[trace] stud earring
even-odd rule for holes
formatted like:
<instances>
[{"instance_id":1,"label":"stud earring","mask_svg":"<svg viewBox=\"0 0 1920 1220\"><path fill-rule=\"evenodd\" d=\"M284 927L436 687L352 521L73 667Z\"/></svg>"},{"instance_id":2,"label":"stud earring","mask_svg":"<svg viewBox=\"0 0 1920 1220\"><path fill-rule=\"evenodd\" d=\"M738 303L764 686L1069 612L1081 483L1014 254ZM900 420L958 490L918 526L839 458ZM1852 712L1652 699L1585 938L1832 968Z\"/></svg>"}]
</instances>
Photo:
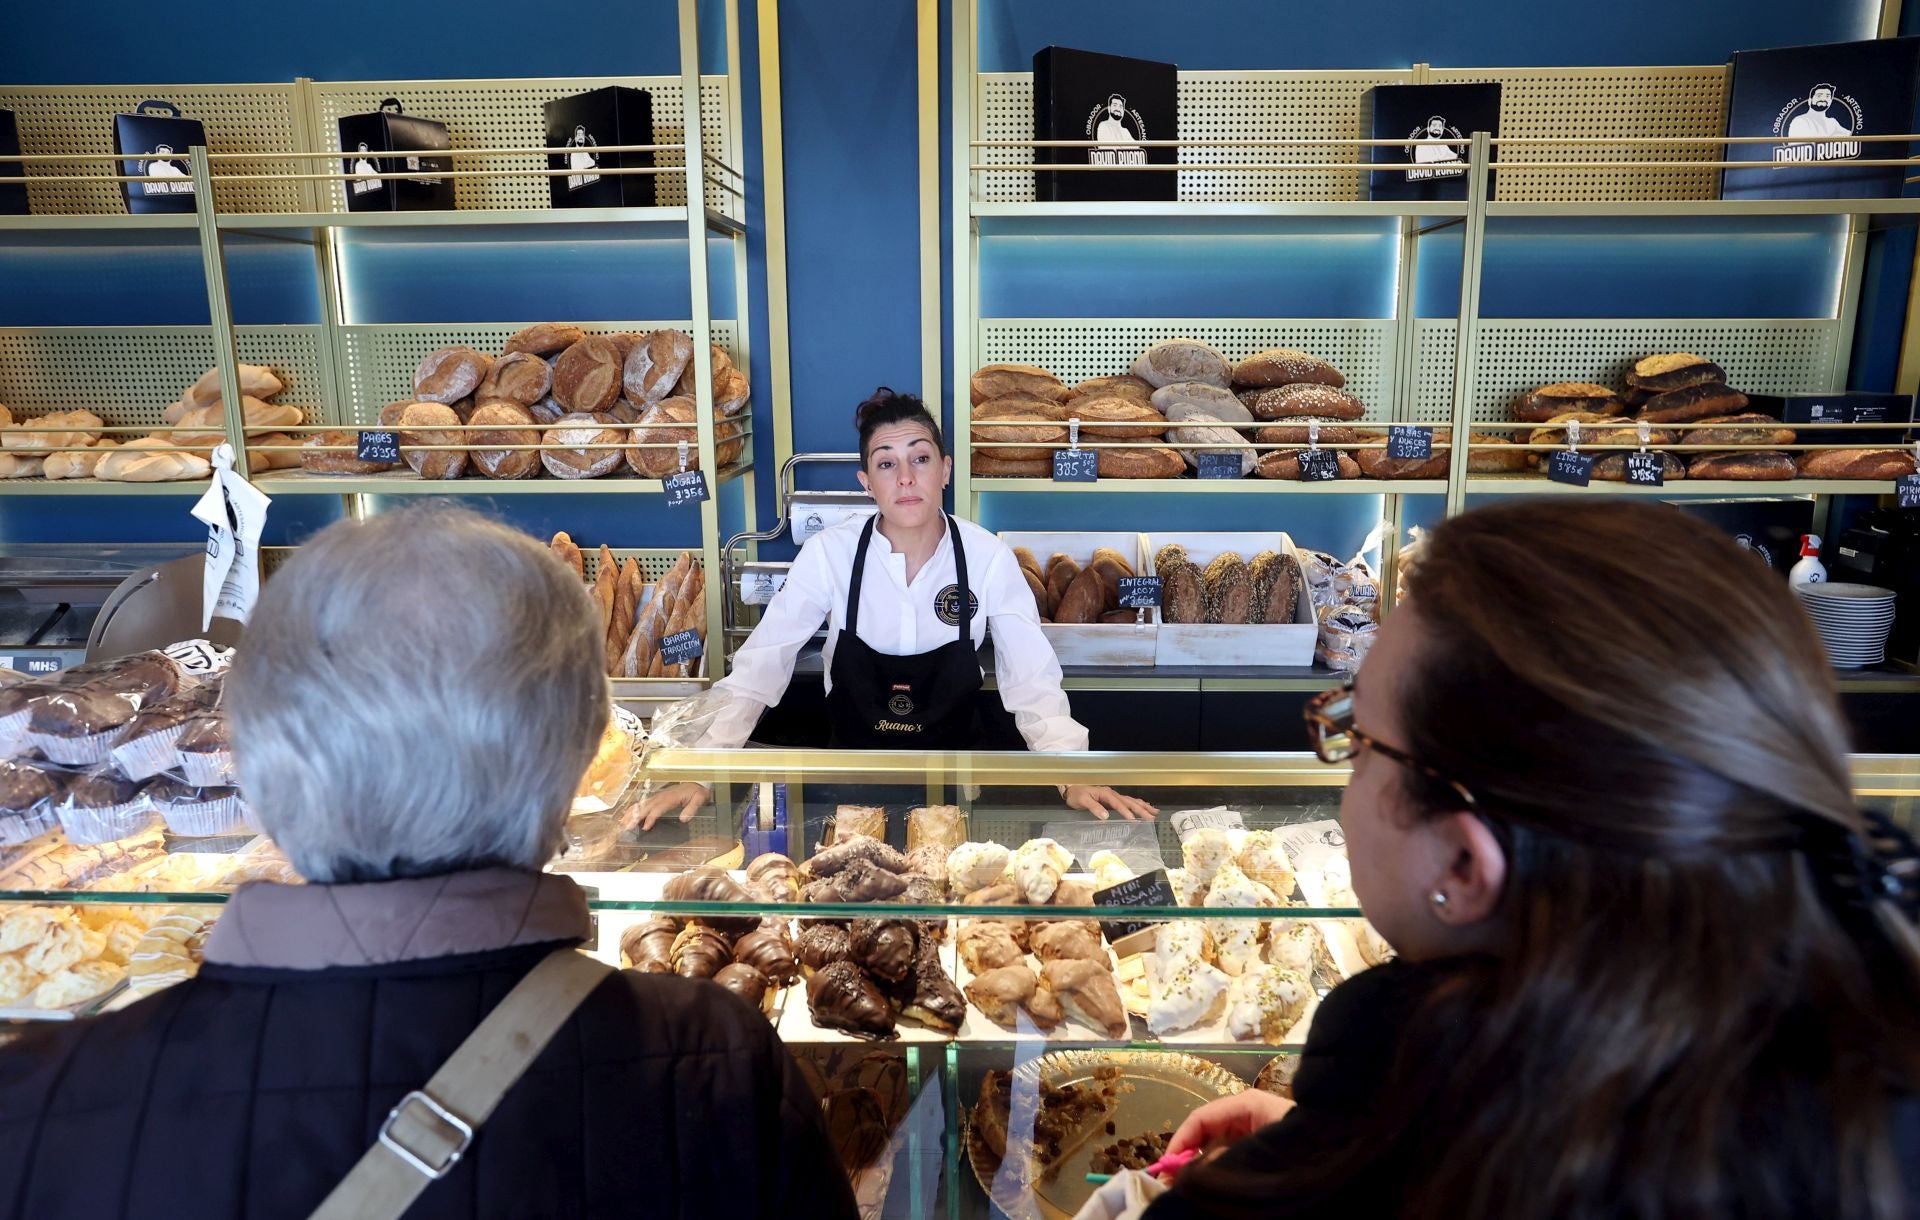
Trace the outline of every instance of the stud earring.
<instances>
[{"instance_id":1,"label":"stud earring","mask_svg":"<svg viewBox=\"0 0 1920 1220\"><path fill-rule=\"evenodd\" d=\"M1448 902L1448 896L1443 891L1435 891L1431 896L1431 900L1434 905L1439 908L1444 908Z\"/></svg>"}]
</instances>

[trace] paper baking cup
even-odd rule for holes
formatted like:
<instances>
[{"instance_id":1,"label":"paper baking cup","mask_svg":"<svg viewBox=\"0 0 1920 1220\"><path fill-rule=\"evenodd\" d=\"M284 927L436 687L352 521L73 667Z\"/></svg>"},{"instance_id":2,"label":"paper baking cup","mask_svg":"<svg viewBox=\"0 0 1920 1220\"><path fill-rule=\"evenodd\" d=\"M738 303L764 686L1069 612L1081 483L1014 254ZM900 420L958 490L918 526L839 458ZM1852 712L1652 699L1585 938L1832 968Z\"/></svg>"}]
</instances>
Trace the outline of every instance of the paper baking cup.
<instances>
[{"instance_id":1,"label":"paper baking cup","mask_svg":"<svg viewBox=\"0 0 1920 1220\"><path fill-rule=\"evenodd\" d=\"M14 757L24 745L31 718L31 709L24 707L14 713L0 718L0 756Z\"/></svg>"},{"instance_id":2,"label":"paper baking cup","mask_svg":"<svg viewBox=\"0 0 1920 1220\"><path fill-rule=\"evenodd\" d=\"M173 802L159 807L160 816L171 833L184 837L209 837L235 833L247 827L241 800L235 795L229 794L207 800Z\"/></svg>"},{"instance_id":3,"label":"paper baking cup","mask_svg":"<svg viewBox=\"0 0 1920 1220\"><path fill-rule=\"evenodd\" d=\"M155 818L155 809L145 797L141 796L125 804L101 808L83 808L65 802L57 810L58 821L68 838L76 843L89 845L106 843L133 836L150 826Z\"/></svg>"},{"instance_id":4,"label":"paper baking cup","mask_svg":"<svg viewBox=\"0 0 1920 1220\"><path fill-rule=\"evenodd\" d=\"M58 819L51 806L42 806L22 817L0 816L0 845L14 845L27 843L50 831L57 825Z\"/></svg>"},{"instance_id":5,"label":"paper baking cup","mask_svg":"<svg viewBox=\"0 0 1920 1220\"><path fill-rule=\"evenodd\" d=\"M226 749L208 752L176 750L175 754L181 773L188 783L198 787L231 787L235 780L232 752Z\"/></svg>"},{"instance_id":6,"label":"paper baking cup","mask_svg":"<svg viewBox=\"0 0 1920 1220\"><path fill-rule=\"evenodd\" d=\"M188 726L183 722L172 726L126 739L115 745L111 752L111 760L129 778L137 781L149 779L173 768L178 758L174 745Z\"/></svg>"},{"instance_id":7,"label":"paper baking cup","mask_svg":"<svg viewBox=\"0 0 1920 1220\"><path fill-rule=\"evenodd\" d=\"M30 731L25 735L26 745L39 750L50 761L67 766L92 767L105 763L110 759L113 746L124 733L125 725L105 732L78 737L58 735Z\"/></svg>"}]
</instances>

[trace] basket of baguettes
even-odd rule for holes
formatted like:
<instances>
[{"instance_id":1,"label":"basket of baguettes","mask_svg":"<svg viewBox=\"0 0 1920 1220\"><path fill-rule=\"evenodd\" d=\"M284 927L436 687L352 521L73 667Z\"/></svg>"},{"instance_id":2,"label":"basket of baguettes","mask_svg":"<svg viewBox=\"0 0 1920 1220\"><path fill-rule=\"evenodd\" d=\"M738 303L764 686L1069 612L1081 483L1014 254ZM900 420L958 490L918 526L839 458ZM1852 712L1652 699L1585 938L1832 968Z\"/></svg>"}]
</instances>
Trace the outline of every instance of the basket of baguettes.
<instances>
[{"instance_id":1,"label":"basket of baguettes","mask_svg":"<svg viewBox=\"0 0 1920 1220\"><path fill-rule=\"evenodd\" d=\"M422 479L590 479L621 475L653 480L699 467L693 338L671 327L642 333L590 334L570 323L544 322L511 334L496 357L459 344L426 353L413 372L413 398L388 404L367 427L398 432L401 462L363 460L357 452L357 429L311 430L289 458L314 474L371 475L406 466ZM717 343L711 349L716 459L723 469L738 461L744 449L749 380ZM678 443L685 441L688 450L683 466Z\"/></svg>"},{"instance_id":2,"label":"basket of baguettes","mask_svg":"<svg viewBox=\"0 0 1920 1220\"><path fill-rule=\"evenodd\" d=\"M565 531L553 535L549 548L588 586L605 636L607 674L613 678L698 679L706 675L705 643L706 637L704 569L691 551L683 551L659 580L648 582L637 557L617 558L611 548L601 544L595 559L593 580L587 581L587 557ZM696 660L668 663L662 642L687 631L696 632L702 649ZM684 693L692 693L698 685L689 685Z\"/></svg>"},{"instance_id":3,"label":"basket of baguettes","mask_svg":"<svg viewBox=\"0 0 1920 1220\"><path fill-rule=\"evenodd\" d=\"M976 477L1050 478L1054 453L1073 444L1096 451L1100 479L1173 479L1197 473L1202 453L1238 457L1238 475L1297 481L1303 478L1299 455L1312 448L1332 451L1338 479L1433 480L1448 477L1451 429L1437 426L1429 459L1389 458L1384 428L1364 426L1368 405L1347 389L1346 375L1331 363L1307 352L1281 348L1252 352L1235 361L1199 339L1175 338L1150 345L1124 374L1096 377L1068 386L1047 369L1031 365L991 363L971 375L971 473ZM1494 473L1527 469L1525 453L1500 434L1475 432L1471 438L1471 472Z\"/></svg>"},{"instance_id":4,"label":"basket of baguettes","mask_svg":"<svg viewBox=\"0 0 1920 1220\"><path fill-rule=\"evenodd\" d=\"M1593 382L1565 381L1540 386L1511 404L1515 421L1537 427L1511 429L1512 436L1526 449L1528 469L1544 470L1552 450L1566 445L1598 447L1589 477L1598 481L1625 482L1628 451L1644 447L1659 456L1664 480L1786 481L1801 478L1825 480L1891 480L1916 472L1912 449L1850 445L1846 429L1792 426L1761 410L1748 395L1728 384L1728 373L1719 363L1695 353L1657 353L1634 362L1624 375L1625 389Z\"/></svg>"}]
</instances>

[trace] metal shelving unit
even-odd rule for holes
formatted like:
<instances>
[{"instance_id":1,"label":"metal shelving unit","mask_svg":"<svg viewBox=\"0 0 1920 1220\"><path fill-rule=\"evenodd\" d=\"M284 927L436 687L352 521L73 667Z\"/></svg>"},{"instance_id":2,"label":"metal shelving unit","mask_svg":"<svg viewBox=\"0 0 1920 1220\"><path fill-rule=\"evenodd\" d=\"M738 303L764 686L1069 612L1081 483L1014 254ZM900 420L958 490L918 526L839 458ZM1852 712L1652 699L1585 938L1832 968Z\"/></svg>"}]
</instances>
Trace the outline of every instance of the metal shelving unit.
<instances>
[{"instance_id":1,"label":"metal shelving unit","mask_svg":"<svg viewBox=\"0 0 1920 1220\"><path fill-rule=\"evenodd\" d=\"M709 243L729 245L736 310L749 302L737 2L725 3L726 72L700 74L697 0L677 0L680 72L677 76L417 81L0 89L0 104L21 111L30 196L39 215L0 218L0 242L13 235L97 232L133 244L194 242L201 250L212 326L184 327L19 328L0 331L0 399L24 416L85 405L125 434L167 428L159 413L209 365L235 385L238 362L268 364L289 383L275 401L302 407L303 423L283 430L298 440L319 430L374 427L381 405L412 396L412 367L427 350L462 342L490 351L533 317L490 324L364 324L351 316L343 273L344 251L355 232L390 231L410 242L577 240L606 236L676 239L686 242L690 317L577 323L590 333L676 327L692 334L697 415L688 440L713 494L699 506L701 560L709 574L719 573L721 492L738 496L748 529L754 522L751 409L716 439L708 344L720 343L743 371L750 365L745 318L715 319L711 309ZM608 84L648 88L654 99L656 163L652 172L658 206L559 210L550 206L542 102ZM376 108L389 95L450 124L456 208L447 212L352 213L346 210L336 119ZM109 138L112 114L132 110L150 96L174 99L207 124L211 146L191 153L201 210L182 215L126 216ZM592 480L423 480L406 473L338 477L286 469L262 471L254 480L271 496L339 495L351 516L373 511L382 497L658 494L663 481L623 473ZM234 326L228 295L226 242L241 237L297 243L311 248L321 301L319 325ZM207 482L133 483L25 479L0 481L0 495L199 495ZM247 469L247 430L238 411L227 413L225 436ZM707 587L708 638L721 640L722 581ZM739 461L718 470L715 443L738 434L746 446Z\"/></svg>"}]
</instances>

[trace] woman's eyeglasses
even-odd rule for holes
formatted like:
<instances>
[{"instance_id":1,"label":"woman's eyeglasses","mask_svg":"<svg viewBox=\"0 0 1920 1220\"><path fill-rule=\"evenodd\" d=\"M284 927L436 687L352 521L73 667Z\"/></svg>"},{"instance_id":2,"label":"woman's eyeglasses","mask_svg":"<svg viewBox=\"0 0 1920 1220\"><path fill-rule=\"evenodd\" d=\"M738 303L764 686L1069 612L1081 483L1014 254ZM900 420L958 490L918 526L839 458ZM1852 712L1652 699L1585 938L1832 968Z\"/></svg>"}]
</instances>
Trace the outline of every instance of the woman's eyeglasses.
<instances>
[{"instance_id":1,"label":"woman's eyeglasses","mask_svg":"<svg viewBox=\"0 0 1920 1220\"><path fill-rule=\"evenodd\" d=\"M1403 751L1380 741L1354 726L1354 700L1351 686L1344 684L1316 695L1306 704L1303 713L1310 743L1320 760L1327 763L1346 763L1363 750L1370 750L1398 764L1414 770L1447 786L1471 808L1477 811L1479 803L1464 785Z\"/></svg>"}]
</instances>

